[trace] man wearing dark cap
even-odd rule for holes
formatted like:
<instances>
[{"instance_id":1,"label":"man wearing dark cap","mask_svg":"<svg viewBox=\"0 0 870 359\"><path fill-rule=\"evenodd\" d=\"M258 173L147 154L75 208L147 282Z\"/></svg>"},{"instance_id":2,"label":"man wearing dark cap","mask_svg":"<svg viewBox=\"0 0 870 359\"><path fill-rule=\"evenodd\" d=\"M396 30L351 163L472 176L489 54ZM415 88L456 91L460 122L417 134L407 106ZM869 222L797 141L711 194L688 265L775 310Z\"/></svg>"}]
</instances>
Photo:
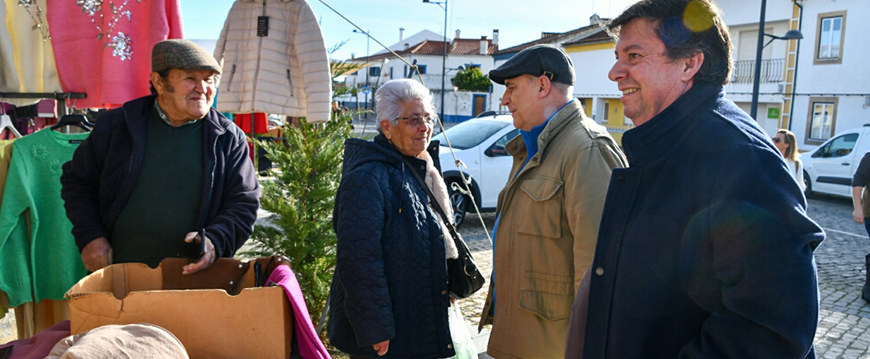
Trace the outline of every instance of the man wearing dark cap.
<instances>
[{"instance_id":1,"label":"man wearing dark cap","mask_svg":"<svg viewBox=\"0 0 870 359\"><path fill-rule=\"evenodd\" d=\"M604 128L585 116L581 103L572 97L575 76L572 61L562 49L548 45L537 45L521 51L501 66L489 72L490 80L507 86L501 104L508 107L521 134L506 144L506 149L514 157L509 181L499 195L494 237L493 278L481 320L481 327L489 322L493 324L487 353L494 358L559 358L563 356L571 306L581 279L588 268L592 258L609 177L613 169L628 165L621 150Z\"/></svg>"},{"instance_id":2,"label":"man wearing dark cap","mask_svg":"<svg viewBox=\"0 0 870 359\"><path fill-rule=\"evenodd\" d=\"M248 152L246 137L238 127L212 108L221 68L211 54L191 41L175 39L158 42L152 50L152 95L130 101L98 118L94 130L76 151L72 160L63 166L62 193L67 214L73 225L73 234L87 270L93 271L114 263L141 262L155 268L166 257L189 257L194 259L182 269L186 275L207 268L217 257L231 257L251 234L259 203L259 186Z\"/></svg>"}]
</instances>

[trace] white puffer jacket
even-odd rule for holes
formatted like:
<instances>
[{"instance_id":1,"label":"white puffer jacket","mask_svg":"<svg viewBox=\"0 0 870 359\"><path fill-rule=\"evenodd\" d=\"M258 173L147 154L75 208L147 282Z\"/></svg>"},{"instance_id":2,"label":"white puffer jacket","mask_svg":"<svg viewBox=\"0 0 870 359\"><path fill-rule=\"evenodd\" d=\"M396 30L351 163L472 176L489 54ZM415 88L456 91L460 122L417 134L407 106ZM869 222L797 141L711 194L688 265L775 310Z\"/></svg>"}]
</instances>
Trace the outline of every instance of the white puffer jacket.
<instances>
[{"instance_id":1,"label":"white puffer jacket","mask_svg":"<svg viewBox=\"0 0 870 359\"><path fill-rule=\"evenodd\" d=\"M309 123L322 123L329 120L331 96L331 80L328 57L320 27L309 4L304 0L237 0L231 8L217 44L214 56L223 67L216 108L221 112L240 113L262 112L297 117L306 116ZM259 16L268 16L268 36L258 37L258 20Z\"/></svg>"}]
</instances>

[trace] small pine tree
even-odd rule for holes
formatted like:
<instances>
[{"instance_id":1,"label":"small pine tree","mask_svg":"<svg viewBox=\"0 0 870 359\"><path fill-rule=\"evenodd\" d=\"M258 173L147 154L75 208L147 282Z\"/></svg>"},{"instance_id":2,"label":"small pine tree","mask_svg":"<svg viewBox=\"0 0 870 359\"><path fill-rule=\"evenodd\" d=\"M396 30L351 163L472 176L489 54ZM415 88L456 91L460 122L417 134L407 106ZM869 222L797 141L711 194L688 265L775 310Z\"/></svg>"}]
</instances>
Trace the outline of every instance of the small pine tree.
<instances>
[{"instance_id":1,"label":"small pine tree","mask_svg":"<svg viewBox=\"0 0 870 359\"><path fill-rule=\"evenodd\" d=\"M325 306L336 261L336 236L332 228L331 221L335 194L339 185L345 140L350 135L349 118L337 118L320 125L309 124L303 118L297 126L285 125L286 144L272 141L257 141L265 150L267 156L277 168L267 170L269 178L262 180L261 208L271 213L262 224L256 224L252 235L253 245L243 254L254 256L284 255L289 259L298 280L312 319L316 321Z\"/></svg>"},{"instance_id":2,"label":"small pine tree","mask_svg":"<svg viewBox=\"0 0 870 359\"><path fill-rule=\"evenodd\" d=\"M261 180L261 208L271 214L262 223L254 226L251 248L242 254L249 256L269 256L275 254L286 256L290 261L298 280L312 319L317 321L326 304L336 260L336 235L332 228L332 214L335 196L340 180L345 139L350 136L350 125L351 114L334 113L330 121L320 125L309 124L303 117L296 126L285 123L285 142L255 140L266 150L266 156L276 168L268 170L268 178ZM330 60L330 68L334 85L336 77L358 70L362 65L336 60ZM336 96L357 91L343 87L334 91ZM339 49L343 42L329 49L331 54Z\"/></svg>"}]
</instances>

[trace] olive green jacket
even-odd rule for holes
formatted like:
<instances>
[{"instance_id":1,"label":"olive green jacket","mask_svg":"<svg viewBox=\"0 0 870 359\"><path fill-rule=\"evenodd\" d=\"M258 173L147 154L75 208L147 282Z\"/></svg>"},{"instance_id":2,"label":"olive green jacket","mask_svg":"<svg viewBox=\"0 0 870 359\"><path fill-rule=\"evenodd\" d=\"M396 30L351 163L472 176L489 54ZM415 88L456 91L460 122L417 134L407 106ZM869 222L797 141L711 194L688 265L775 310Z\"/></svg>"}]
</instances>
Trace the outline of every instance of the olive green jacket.
<instances>
[{"instance_id":1,"label":"olive green jacket","mask_svg":"<svg viewBox=\"0 0 870 359\"><path fill-rule=\"evenodd\" d=\"M514 157L509 181L499 195L497 209L499 217L494 246L493 268L497 302L496 315L491 315L493 287L492 282L479 327L493 322L487 353L496 358L563 358L571 307L581 280L592 260L606 193L612 168L628 167L623 152L604 128L585 116L580 101L573 100L552 117L538 138L538 151L523 168L528 151L521 135L507 143L506 149Z\"/></svg>"}]
</instances>

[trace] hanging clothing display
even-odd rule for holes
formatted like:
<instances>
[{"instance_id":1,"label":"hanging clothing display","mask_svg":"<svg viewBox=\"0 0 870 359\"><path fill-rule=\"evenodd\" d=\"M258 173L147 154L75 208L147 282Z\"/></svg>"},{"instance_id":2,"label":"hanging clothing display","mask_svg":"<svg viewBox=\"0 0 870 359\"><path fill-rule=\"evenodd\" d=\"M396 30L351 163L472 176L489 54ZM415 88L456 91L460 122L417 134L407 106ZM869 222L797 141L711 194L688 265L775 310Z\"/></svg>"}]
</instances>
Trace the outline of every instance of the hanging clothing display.
<instances>
[{"instance_id":1,"label":"hanging clothing display","mask_svg":"<svg viewBox=\"0 0 870 359\"><path fill-rule=\"evenodd\" d=\"M57 69L64 92L87 93L87 98L75 100L74 104L77 108L96 107L117 107L128 101L150 94L151 52L154 45L161 40L182 38L182 22L180 10L180 0L117 0L113 2L89 0L76 1L53 1L49 3L46 16L51 27L51 39L57 60Z\"/></svg>"},{"instance_id":2,"label":"hanging clothing display","mask_svg":"<svg viewBox=\"0 0 870 359\"><path fill-rule=\"evenodd\" d=\"M52 44L49 34L49 24L47 20L46 0L4 0L3 4L5 15L5 28L0 29L0 92L62 92ZM18 105L33 103L33 99L2 99L6 101ZM68 33L77 33L79 29L67 28ZM77 49L75 57L82 57L81 49ZM56 1L52 3L65 3Z\"/></svg>"},{"instance_id":3,"label":"hanging clothing display","mask_svg":"<svg viewBox=\"0 0 870 359\"><path fill-rule=\"evenodd\" d=\"M222 112L241 113L261 112L298 117L307 117L308 123L322 123L329 120L331 104L331 80L328 56L319 24L308 2L304 0L237 0L233 5L225 22L215 49L215 57L222 65L220 95L217 100L217 109Z\"/></svg>"},{"instance_id":4,"label":"hanging clothing display","mask_svg":"<svg viewBox=\"0 0 870 359\"><path fill-rule=\"evenodd\" d=\"M11 307L27 302L38 302L43 299L64 299L64 293L86 274L79 252L71 233L72 225L66 215L60 193L61 165L71 159L74 151L90 133L64 134L46 129L16 140L12 145L12 156L0 209L0 291L7 293ZM29 238L27 230L22 230L23 217L26 210L30 213Z\"/></svg>"}]
</instances>

